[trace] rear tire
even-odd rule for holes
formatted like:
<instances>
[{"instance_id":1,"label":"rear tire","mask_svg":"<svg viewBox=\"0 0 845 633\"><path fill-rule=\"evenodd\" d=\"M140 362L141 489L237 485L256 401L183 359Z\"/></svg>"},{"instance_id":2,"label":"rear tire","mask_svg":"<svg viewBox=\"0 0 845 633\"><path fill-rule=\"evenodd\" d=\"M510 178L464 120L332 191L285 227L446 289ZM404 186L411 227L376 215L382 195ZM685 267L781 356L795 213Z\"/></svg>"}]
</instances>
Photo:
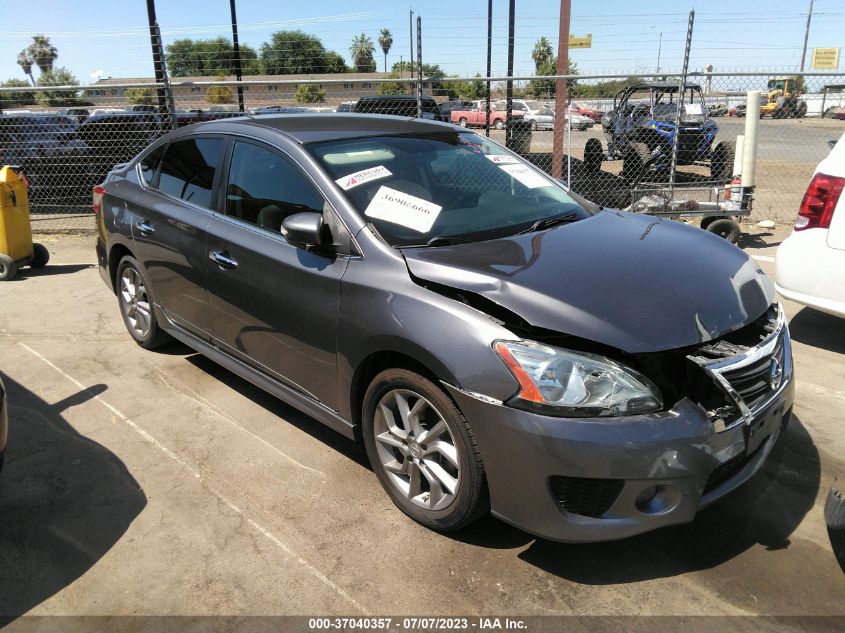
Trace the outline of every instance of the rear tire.
<instances>
[{"instance_id":1,"label":"rear tire","mask_svg":"<svg viewBox=\"0 0 845 633\"><path fill-rule=\"evenodd\" d=\"M121 312L127 330L137 344L146 349L153 349L163 346L172 340L169 334L160 328L155 315L151 290L148 285L138 262L132 256L125 256L118 265L116 276L116 291Z\"/></svg>"},{"instance_id":2,"label":"rear tire","mask_svg":"<svg viewBox=\"0 0 845 633\"><path fill-rule=\"evenodd\" d=\"M631 184L635 184L639 183L647 170L647 163L650 157L650 153L647 144L640 142L635 142L630 144L626 153L623 159L622 177Z\"/></svg>"},{"instance_id":3,"label":"rear tire","mask_svg":"<svg viewBox=\"0 0 845 633\"><path fill-rule=\"evenodd\" d=\"M732 174L736 152L736 143L732 140L726 140L718 143L715 148L711 157L711 163L710 167L711 175L711 179L722 183L727 182L733 178L733 172Z\"/></svg>"},{"instance_id":4,"label":"rear tire","mask_svg":"<svg viewBox=\"0 0 845 633\"><path fill-rule=\"evenodd\" d=\"M700 225L700 229L707 230L710 225L715 221L719 219L719 216L708 216L710 217L705 217L701 220Z\"/></svg>"},{"instance_id":5,"label":"rear tire","mask_svg":"<svg viewBox=\"0 0 845 633\"><path fill-rule=\"evenodd\" d=\"M406 369L388 369L378 374L368 388L363 403L362 428L365 447L374 472L393 503L409 517L428 528L439 531L452 531L468 525L489 511L489 497L482 460L470 426L456 405L445 392L424 376Z\"/></svg>"},{"instance_id":6,"label":"rear tire","mask_svg":"<svg viewBox=\"0 0 845 633\"><path fill-rule=\"evenodd\" d=\"M0 281L5 281L14 279L17 273L17 263L8 255L4 254L0 254Z\"/></svg>"},{"instance_id":7,"label":"rear tire","mask_svg":"<svg viewBox=\"0 0 845 633\"><path fill-rule=\"evenodd\" d=\"M49 261L50 255L49 250L43 245L39 243L35 243L33 246L33 255L29 265L36 269L45 267Z\"/></svg>"},{"instance_id":8,"label":"rear tire","mask_svg":"<svg viewBox=\"0 0 845 633\"><path fill-rule=\"evenodd\" d=\"M459 122L459 126L463 128L466 128L468 123L466 118L460 118Z\"/></svg>"},{"instance_id":9,"label":"rear tire","mask_svg":"<svg viewBox=\"0 0 845 633\"><path fill-rule=\"evenodd\" d=\"M494 123L494 125L495 129L499 130L503 130L505 126L504 125L504 121L503 123L502 119L497 119Z\"/></svg>"},{"instance_id":10,"label":"rear tire","mask_svg":"<svg viewBox=\"0 0 845 633\"><path fill-rule=\"evenodd\" d=\"M721 218L715 220L708 225L706 230L719 236L731 243L735 245L738 240L740 235L740 226L734 221L727 218Z\"/></svg>"}]
</instances>

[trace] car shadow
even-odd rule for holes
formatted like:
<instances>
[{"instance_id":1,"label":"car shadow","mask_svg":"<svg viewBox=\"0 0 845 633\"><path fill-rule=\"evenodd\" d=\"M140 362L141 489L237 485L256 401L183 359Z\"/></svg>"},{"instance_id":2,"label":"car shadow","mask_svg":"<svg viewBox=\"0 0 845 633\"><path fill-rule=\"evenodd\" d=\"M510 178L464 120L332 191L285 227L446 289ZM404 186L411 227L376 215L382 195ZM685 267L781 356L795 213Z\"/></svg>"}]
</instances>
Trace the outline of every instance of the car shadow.
<instances>
[{"instance_id":1,"label":"car shadow","mask_svg":"<svg viewBox=\"0 0 845 633\"><path fill-rule=\"evenodd\" d=\"M105 447L79 434L62 416L63 410L87 401L106 390L105 385L94 385L53 404L47 403L25 387L4 375L10 414L9 443L0 480L0 628L35 607L72 583L100 560L117 542L146 505L146 495L121 461Z\"/></svg>"},{"instance_id":2,"label":"car shadow","mask_svg":"<svg viewBox=\"0 0 845 633\"><path fill-rule=\"evenodd\" d=\"M308 434L360 466L372 470L362 443L352 441L313 418L289 405L211 360L200 354L196 353L185 357L191 364L223 383L285 422Z\"/></svg>"},{"instance_id":3,"label":"car shadow","mask_svg":"<svg viewBox=\"0 0 845 633\"><path fill-rule=\"evenodd\" d=\"M729 495L700 512L693 523L665 528L620 541L598 543L566 544L536 538L492 518L487 519L450 535L457 540L482 547L508 549L530 544L518 554L518 558L547 572L574 582L592 585L619 584L672 576L715 567L760 544L772 551L790 547L790 536L815 504L821 478L819 454L810 436L797 417L794 417L762 469L751 480Z\"/></svg>"},{"instance_id":4,"label":"car shadow","mask_svg":"<svg viewBox=\"0 0 845 633\"><path fill-rule=\"evenodd\" d=\"M766 238L775 234L771 232L758 233L752 234L742 232L736 246L745 250L753 249L772 248L780 245L781 241L771 242L767 242Z\"/></svg>"},{"instance_id":5,"label":"car shadow","mask_svg":"<svg viewBox=\"0 0 845 633\"><path fill-rule=\"evenodd\" d=\"M845 354L845 319L819 311L809 307L804 307L790 320L789 325L790 333L793 340L810 346L836 353Z\"/></svg>"}]
</instances>

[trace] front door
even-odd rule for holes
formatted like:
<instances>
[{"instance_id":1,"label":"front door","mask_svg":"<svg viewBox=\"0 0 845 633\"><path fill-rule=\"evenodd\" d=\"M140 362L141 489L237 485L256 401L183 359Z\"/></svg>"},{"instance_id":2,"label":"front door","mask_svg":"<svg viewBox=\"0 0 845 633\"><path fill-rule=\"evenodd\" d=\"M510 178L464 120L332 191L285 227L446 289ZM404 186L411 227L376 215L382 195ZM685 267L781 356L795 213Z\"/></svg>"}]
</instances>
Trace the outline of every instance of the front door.
<instances>
[{"instance_id":1,"label":"front door","mask_svg":"<svg viewBox=\"0 0 845 633\"><path fill-rule=\"evenodd\" d=\"M347 264L347 258L313 253L288 244L280 232L282 220L293 213L324 210L326 202L308 177L280 151L263 144L238 140L233 143L225 188L224 213L214 217L208 228L208 286L213 313L215 342L232 354L310 395L327 406L337 410L337 384L336 343L341 278Z\"/></svg>"}]
</instances>

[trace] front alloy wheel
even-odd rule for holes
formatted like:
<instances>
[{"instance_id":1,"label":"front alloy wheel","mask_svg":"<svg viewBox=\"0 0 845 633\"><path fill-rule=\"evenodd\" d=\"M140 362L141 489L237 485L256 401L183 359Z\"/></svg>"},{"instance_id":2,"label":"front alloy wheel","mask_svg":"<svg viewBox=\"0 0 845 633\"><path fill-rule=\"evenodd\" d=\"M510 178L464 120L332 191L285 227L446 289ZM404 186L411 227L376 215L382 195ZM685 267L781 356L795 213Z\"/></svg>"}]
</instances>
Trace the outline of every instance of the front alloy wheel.
<instances>
[{"instance_id":1,"label":"front alloy wheel","mask_svg":"<svg viewBox=\"0 0 845 633\"><path fill-rule=\"evenodd\" d=\"M403 369L388 369L377 375L368 389L364 401L362 426L365 444L371 464L380 482L394 503L408 516L429 528L444 531L457 529L474 521L490 509L483 464L469 424L455 404L443 390L418 373Z\"/></svg>"}]
</instances>

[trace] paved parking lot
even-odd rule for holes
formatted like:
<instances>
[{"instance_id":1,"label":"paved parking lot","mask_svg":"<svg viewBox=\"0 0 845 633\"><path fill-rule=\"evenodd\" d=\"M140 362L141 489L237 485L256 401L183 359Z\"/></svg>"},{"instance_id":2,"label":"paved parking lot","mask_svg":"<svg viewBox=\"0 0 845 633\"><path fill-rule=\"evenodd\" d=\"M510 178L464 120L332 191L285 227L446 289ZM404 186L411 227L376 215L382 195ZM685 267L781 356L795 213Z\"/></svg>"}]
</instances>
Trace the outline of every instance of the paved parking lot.
<instances>
[{"instance_id":1,"label":"paved parking lot","mask_svg":"<svg viewBox=\"0 0 845 633\"><path fill-rule=\"evenodd\" d=\"M845 614L845 577L831 554L821 504L835 474L845 477L845 322L787 302L798 379L794 421L763 470L741 490L702 512L694 523L611 544L567 545L541 541L490 518L450 537L432 533L413 523L392 506L368 467L364 450L177 343L157 353L140 350L126 334L115 302L94 268L93 237L45 237L53 258L49 267L0 285L0 367L11 399L11 443L0 485L0 614L479 614ZM774 247L783 233L763 233L742 242L767 272L773 272Z\"/></svg>"}]
</instances>

